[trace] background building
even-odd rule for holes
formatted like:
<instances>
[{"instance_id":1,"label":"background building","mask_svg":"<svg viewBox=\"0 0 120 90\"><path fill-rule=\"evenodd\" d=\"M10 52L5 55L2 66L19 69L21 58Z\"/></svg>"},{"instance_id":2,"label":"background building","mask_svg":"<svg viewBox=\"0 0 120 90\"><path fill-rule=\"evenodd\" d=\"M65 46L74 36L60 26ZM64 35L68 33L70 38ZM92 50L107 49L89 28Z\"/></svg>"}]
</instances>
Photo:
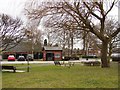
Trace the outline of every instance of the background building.
<instances>
[{"instance_id":1,"label":"background building","mask_svg":"<svg viewBox=\"0 0 120 90\"><path fill-rule=\"evenodd\" d=\"M56 47L48 46L44 46L43 49L43 60L45 61L49 61L62 60L62 48L60 47Z\"/></svg>"}]
</instances>

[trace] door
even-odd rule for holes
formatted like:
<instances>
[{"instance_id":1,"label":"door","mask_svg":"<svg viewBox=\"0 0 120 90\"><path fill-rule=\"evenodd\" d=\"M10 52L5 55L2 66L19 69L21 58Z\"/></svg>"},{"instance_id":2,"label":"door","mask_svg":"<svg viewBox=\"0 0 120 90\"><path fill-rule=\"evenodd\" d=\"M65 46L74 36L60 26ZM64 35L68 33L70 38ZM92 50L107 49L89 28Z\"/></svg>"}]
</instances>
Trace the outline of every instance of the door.
<instances>
[{"instance_id":1,"label":"door","mask_svg":"<svg viewBox=\"0 0 120 90\"><path fill-rule=\"evenodd\" d=\"M54 61L54 53L47 53L46 56L46 61Z\"/></svg>"}]
</instances>

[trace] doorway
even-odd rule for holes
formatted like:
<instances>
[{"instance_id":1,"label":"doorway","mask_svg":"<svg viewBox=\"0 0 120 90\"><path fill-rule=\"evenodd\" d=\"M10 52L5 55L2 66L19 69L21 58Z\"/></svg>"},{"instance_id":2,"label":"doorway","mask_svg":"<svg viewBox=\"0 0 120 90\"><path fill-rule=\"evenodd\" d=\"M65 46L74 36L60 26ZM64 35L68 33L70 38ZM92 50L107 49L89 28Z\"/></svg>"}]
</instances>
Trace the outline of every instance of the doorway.
<instances>
[{"instance_id":1,"label":"doorway","mask_svg":"<svg viewBox=\"0 0 120 90\"><path fill-rule=\"evenodd\" d=\"M47 53L46 56L46 61L54 61L54 53Z\"/></svg>"}]
</instances>

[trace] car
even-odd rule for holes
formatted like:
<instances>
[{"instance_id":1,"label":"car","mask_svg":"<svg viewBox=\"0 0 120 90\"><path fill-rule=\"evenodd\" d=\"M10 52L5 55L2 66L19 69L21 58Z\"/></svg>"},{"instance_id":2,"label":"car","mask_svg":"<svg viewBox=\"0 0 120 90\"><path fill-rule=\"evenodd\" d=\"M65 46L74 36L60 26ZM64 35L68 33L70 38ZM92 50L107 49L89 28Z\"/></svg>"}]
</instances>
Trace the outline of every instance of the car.
<instances>
[{"instance_id":1,"label":"car","mask_svg":"<svg viewBox=\"0 0 120 90\"><path fill-rule=\"evenodd\" d=\"M27 56L27 57L26 61L30 60L28 61L33 61L33 57L31 56Z\"/></svg>"},{"instance_id":2,"label":"car","mask_svg":"<svg viewBox=\"0 0 120 90\"><path fill-rule=\"evenodd\" d=\"M114 53L110 56L112 56L112 61L120 62L120 53Z\"/></svg>"},{"instance_id":3,"label":"car","mask_svg":"<svg viewBox=\"0 0 120 90\"><path fill-rule=\"evenodd\" d=\"M17 61L25 61L25 57L23 56L19 56Z\"/></svg>"},{"instance_id":4,"label":"car","mask_svg":"<svg viewBox=\"0 0 120 90\"><path fill-rule=\"evenodd\" d=\"M13 55L9 55L8 57L8 61L15 61L15 56Z\"/></svg>"}]
</instances>

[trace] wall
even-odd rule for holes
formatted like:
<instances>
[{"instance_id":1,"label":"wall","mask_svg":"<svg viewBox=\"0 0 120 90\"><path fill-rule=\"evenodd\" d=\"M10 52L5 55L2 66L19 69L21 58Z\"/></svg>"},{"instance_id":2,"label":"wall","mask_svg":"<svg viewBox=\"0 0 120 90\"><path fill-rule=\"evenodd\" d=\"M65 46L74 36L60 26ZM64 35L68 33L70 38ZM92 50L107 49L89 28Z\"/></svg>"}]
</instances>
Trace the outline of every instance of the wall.
<instances>
[{"instance_id":1,"label":"wall","mask_svg":"<svg viewBox=\"0 0 120 90\"><path fill-rule=\"evenodd\" d=\"M48 52L53 53L54 53L54 60L62 60L62 51L43 51L43 60L46 61L46 55Z\"/></svg>"}]
</instances>

